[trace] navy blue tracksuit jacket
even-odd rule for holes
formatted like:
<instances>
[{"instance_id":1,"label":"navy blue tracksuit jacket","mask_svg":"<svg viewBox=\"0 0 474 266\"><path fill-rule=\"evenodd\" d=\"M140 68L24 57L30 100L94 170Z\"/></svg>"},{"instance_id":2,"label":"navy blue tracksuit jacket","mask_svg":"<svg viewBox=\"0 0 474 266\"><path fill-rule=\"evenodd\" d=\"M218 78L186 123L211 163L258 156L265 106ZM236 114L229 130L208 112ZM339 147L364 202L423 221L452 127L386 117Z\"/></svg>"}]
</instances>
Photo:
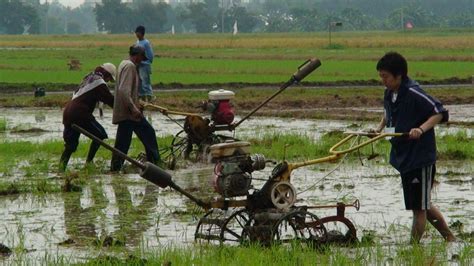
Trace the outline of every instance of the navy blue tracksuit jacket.
<instances>
[{"instance_id":1,"label":"navy blue tracksuit jacket","mask_svg":"<svg viewBox=\"0 0 474 266\"><path fill-rule=\"evenodd\" d=\"M403 79L395 102L392 102L393 92L386 88L384 94L384 102L386 126L395 128L395 132L400 133L408 132L413 128L419 127L432 116L438 114L442 114L443 118L441 122L447 122L449 117L448 112L442 105L440 101L426 94L420 87L418 83L408 78ZM401 173L405 173L415 169L434 164L436 161L436 146L434 129L430 129L421 135L420 139L416 140L410 140L407 138L397 137L391 139L392 148L390 154L390 164L394 167Z\"/></svg>"}]
</instances>

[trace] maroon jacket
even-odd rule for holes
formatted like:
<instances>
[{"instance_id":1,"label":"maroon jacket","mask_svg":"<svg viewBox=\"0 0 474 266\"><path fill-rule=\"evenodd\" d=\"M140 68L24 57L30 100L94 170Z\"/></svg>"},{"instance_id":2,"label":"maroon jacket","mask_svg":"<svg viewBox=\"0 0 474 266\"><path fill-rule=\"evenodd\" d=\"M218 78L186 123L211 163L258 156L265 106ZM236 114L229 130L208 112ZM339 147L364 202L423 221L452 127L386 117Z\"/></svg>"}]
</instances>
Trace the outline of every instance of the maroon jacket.
<instances>
[{"instance_id":1,"label":"maroon jacket","mask_svg":"<svg viewBox=\"0 0 474 266\"><path fill-rule=\"evenodd\" d=\"M65 126L69 126L73 123L78 123L78 124L96 119L92 114L96 106L99 101L104 103L112 107L114 102L114 96L110 92L106 84L102 84L72 100L67 103L64 110L63 115L63 123Z\"/></svg>"}]
</instances>

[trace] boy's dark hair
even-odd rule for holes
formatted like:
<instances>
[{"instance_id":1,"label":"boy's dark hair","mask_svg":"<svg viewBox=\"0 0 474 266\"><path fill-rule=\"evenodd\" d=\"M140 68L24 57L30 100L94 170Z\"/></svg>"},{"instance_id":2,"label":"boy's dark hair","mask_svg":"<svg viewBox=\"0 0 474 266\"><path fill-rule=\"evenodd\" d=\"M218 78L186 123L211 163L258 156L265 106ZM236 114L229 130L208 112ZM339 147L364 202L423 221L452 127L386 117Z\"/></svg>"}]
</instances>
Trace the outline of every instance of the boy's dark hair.
<instances>
[{"instance_id":1,"label":"boy's dark hair","mask_svg":"<svg viewBox=\"0 0 474 266\"><path fill-rule=\"evenodd\" d=\"M142 33L140 34L145 35L145 27L141 25L139 26L135 29L135 33Z\"/></svg>"},{"instance_id":2,"label":"boy's dark hair","mask_svg":"<svg viewBox=\"0 0 474 266\"><path fill-rule=\"evenodd\" d=\"M379 60L376 67L377 71L385 70L392 74L393 76L397 76L401 75L403 77L401 78L406 78L408 70L407 63L406 59L400 54L396 52L388 52Z\"/></svg>"}]
</instances>

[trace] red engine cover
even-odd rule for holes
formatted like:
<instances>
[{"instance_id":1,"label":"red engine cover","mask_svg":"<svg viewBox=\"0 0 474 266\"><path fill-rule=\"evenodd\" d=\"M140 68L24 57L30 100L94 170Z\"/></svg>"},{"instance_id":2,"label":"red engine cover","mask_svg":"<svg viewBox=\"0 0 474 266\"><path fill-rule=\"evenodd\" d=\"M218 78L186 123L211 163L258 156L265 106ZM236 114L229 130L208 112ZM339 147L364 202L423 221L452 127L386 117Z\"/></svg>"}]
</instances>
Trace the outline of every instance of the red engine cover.
<instances>
[{"instance_id":1,"label":"red engine cover","mask_svg":"<svg viewBox=\"0 0 474 266\"><path fill-rule=\"evenodd\" d=\"M234 110L232 106L229 101L230 100L220 100L217 109L213 112L212 116L212 120L217 124L230 124L233 122L234 118Z\"/></svg>"}]
</instances>

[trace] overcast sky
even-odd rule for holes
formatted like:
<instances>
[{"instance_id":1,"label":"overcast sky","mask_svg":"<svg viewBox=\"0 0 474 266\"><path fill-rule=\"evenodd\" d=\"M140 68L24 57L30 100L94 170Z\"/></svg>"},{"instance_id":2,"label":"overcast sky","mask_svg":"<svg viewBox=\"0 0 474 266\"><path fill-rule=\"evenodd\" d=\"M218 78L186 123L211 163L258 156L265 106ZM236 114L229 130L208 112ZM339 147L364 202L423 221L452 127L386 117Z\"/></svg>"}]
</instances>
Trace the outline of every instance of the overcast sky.
<instances>
[{"instance_id":1,"label":"overcast sky","mask_svg":"<svg viewBox=\"0 0 474 266\"><path fill-rule=\"evenodd\" d=\"M59 0L59 2L66 6L69 6L73 8L78 7L80 5L85 1L83 0Z\"/></svg>"}]
</instances>

